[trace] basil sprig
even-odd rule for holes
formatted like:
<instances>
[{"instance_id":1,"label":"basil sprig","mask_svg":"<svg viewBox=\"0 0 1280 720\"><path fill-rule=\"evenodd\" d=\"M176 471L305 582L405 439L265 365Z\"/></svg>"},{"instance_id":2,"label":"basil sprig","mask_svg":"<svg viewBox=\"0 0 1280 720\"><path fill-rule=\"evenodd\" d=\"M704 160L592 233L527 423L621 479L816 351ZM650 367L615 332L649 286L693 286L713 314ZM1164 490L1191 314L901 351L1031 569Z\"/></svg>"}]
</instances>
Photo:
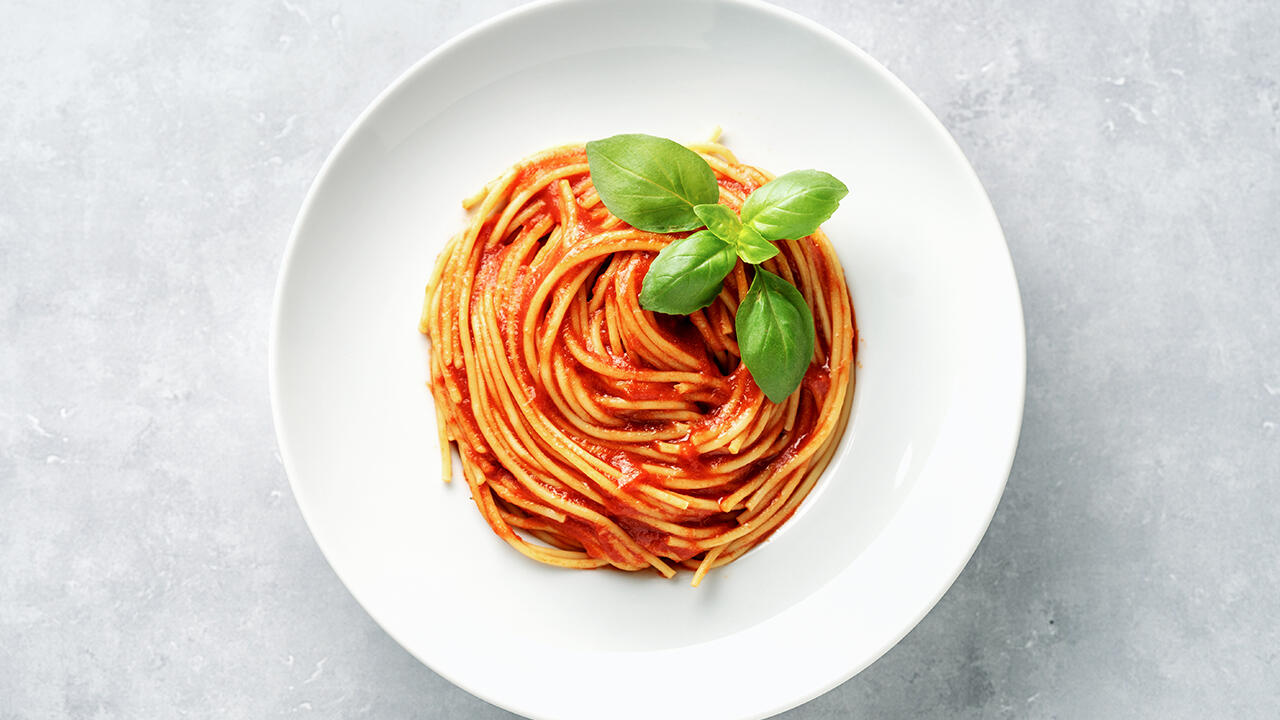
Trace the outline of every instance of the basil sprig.
<instances>
[{"instance_id":1,"label":"basil sprig","mask_svg":"<svg viewBox=\"0 0 1280 720\"><path fill-rule=\"evenodd\" d=\"M712 304L738 259L754 267L779 253L773 241L807 237L829 218L849 191L843 183L823 171L803 170L787 173L758 188L745 200L740 214L718 203L719 189L713 170L699 154L671 140L642 134L625 134L590 142L585 145L593 183L602 201L612 214L641 230L665 233L704 229L672 242L653 260L643 282L639 303L647 310L669 314L687 314ZM798 388L814 355L815 331L812 314L799 291L784 279L757 266L751 285L736 314L735 329L742 359L756 383L771 401L779 404Z\"/></svg>"}]
</instances>

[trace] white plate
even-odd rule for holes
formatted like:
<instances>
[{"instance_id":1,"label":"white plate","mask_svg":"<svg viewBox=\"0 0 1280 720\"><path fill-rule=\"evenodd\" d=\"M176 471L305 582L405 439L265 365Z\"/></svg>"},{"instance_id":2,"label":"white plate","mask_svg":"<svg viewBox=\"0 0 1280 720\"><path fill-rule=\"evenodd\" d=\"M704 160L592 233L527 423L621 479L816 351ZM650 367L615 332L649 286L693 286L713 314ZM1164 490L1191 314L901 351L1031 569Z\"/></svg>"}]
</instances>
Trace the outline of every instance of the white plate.
<instances>
[{"instance_id":1,"label":"white plate","mask_svg":"<svg viewBox=\"0 0 1280 720\"><path fill-rule=\"evenodd\" d=\"M761 717L792 707L836 685L874 661L913 627L952 583L985 531L1012 463L1023 406L1026 350L1016 281L997 220L979 182L951 138L917 98L882 67L838 36L796 15L751 1L563 2L529 5L465 33L422 60L371 105L333 152L303 205L280 274L271 344L272 399L281 450L299 505L323 552L359 602L396 640L437 672L483 699L519 713L544 718ZM801 509L771 540L692 590L687 573L670 582L652 574L562 570L530 562L491 533L461 483L441 484L425 342L416 330L424 282L443 243L465 223L460 201L523 156L549 146L632 131L700 141L718 124L741 159L777 173L814 166L839 176L853 191L826 228L845 264L862 338L852 423L829 469Z\"/></svg>"}]
</instances>

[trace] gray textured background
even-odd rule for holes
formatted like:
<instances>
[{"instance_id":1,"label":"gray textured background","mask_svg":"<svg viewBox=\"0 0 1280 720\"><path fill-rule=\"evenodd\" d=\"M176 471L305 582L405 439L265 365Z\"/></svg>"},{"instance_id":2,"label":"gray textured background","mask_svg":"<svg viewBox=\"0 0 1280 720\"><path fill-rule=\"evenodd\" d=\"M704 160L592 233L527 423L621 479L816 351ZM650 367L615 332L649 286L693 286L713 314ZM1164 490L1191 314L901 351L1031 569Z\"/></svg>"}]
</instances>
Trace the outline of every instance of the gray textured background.
<instances>
[{"instance_id":1,"label":"gray textured background","mask_svg":"<svg viewBox=\"0 0 1280 720\"><path fill-rule=\"evenodd\" d=\"M382 87L441 41L517 2L157 2L3 3L0 53L0 718L272 717L509 718L448 684L401 650L359 609L320 556L295 507L275 447L266 390L265 345L271 294L285 239L309 183L342 132ZM906 639L869 670L785 718L888 717L1277 717L1280 713L1280 246L1280 12L1275 2L874 2L786 0L867 50L914 88L954 134L988 189L1006 231L1025 299L1030 381L1022 440L1006 494L985 541L948 595Z\"/></svg>"}]
</instances>

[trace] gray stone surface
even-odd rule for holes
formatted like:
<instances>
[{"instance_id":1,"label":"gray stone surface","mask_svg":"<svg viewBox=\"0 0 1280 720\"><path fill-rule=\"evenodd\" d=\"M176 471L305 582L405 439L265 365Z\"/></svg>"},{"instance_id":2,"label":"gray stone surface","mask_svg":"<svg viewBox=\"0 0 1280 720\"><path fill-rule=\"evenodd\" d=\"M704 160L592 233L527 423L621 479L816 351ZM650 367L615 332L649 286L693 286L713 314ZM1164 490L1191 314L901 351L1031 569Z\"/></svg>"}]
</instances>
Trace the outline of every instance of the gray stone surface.
<instances>
[{"instance_id":1,"label":"gray stone surface","mask_svg":"<svg viewBox=\"0 0 1280 720\"><path fill-rule=\"evenodd\" d=\"M516 2L228 2L5 3L0 44L0 718L274 717L493 718L510 716L456 689L408 656L361 611L328 568L301 521L275 450L266 389L266 331L273 284L288 230L310 181L339 136L380 89L435 45ZM987 537L950 593L905 640L865 673L784 717L1271 718L1280 716L1280 85L1280 6L1266 2L873 2L786 0L869 51L915 89L957 137L989 191L1007 234L1021 283L1028 328L1029 387L1022 441L1007 492Z\"/></svg>"}]
</instances>

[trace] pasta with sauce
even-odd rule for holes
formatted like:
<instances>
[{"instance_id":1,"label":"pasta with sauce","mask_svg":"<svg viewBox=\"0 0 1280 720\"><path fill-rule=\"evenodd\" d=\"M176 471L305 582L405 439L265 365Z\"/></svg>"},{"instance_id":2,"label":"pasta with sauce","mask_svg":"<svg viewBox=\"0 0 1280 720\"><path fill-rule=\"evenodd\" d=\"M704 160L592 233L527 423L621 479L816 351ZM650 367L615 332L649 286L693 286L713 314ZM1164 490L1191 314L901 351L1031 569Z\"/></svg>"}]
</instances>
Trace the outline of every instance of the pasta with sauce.
<instances>
[{"instance_id":1,"label":"pasta with sauce","mask_svg":"<svg viewBox=\"0 0 1280 720\"><path fill-rule=\"evenodd\" d=\"M838 259L822 230L804 239L779 241L780 254L760 265L797 286L812 312L817 332L814 353L800 388L780 404L768 401L740 360L732 318L750 283L751 268L738 261L712 305L685 317L642 310L637 297L650 262L676 236L636 230L608 212L593 187L584 148L579 145L550 149L519 162L465 203L471 214L470 225L447 244L429 281L419 328L431 341L430 388L435 401L446 481L453 475L449 444L456 443L464 477L481 514L499 537L533 560L570 568L652 569L670 578L681 568L692 570L696 586L710 569L730 563L764 540L795 512L826 466L848 421L853 388L856 329L850 296ZM692 146L714 169L722 202L734 209L771 176L738 161L726 147L713 142Z\"/></svg>"}]
</instances>

